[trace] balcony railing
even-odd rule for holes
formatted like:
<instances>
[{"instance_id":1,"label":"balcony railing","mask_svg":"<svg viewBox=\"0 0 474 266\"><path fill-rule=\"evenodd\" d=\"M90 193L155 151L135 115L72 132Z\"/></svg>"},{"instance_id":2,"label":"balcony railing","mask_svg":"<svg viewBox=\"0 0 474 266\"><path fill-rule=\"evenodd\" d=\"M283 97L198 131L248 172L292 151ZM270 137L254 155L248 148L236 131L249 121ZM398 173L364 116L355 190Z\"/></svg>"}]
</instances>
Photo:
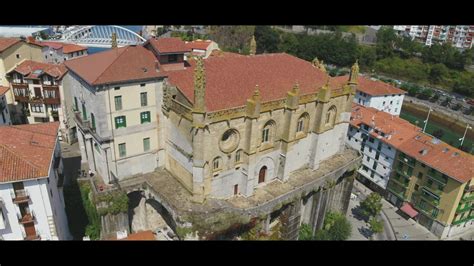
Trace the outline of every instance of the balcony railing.
<instances>
[{"instance_id":1,"label":"balcony railing","mask_svg":"<svg viewBox=\"0 0 474 266\"><path fill-rule=\"evenodd\" d=\"M472 216L468 216L462 219L452 222L453 225L461 224L461 223L469 221L473 219L474 219L474 215L470 215Z\"/></svg>"},{"instance_id":2,"label":"balcony railing","mask_svg":"<svg viewBox=\"0 0 474 266\"><path fill-rule=\"evenodd\" d=\"M438 206L439 204L439 199L434 198L423 193L419 193L418 195L427 202L435 206Z\"/></svg>"},{"instance_id":3,"label":"balcony railing","mask_svg":"<svg viewBox=\"0 0 474 266\"><path fill-rule=\"evenodd\" d=\"M438 196L441 196L443 192L442 190L435 188L434 188L430 186L426 185L422 187L424 188L430 192Z\"/></svg>"},{"instance_id":4,"label":"balcony railing","mask_svg":"<svg viewBox=\"0 0 474 266\"><path fill-rule=\"evenodd\" d=\"M89 120L83 120L83 117L81 112L75 112L75 120L78 125L85 131L91 131L91 127L90 122Z\"/></svg>"},{"instance_id":5,"label":"balcony railing","mask_svg":"<svg viewBox=\"0 0 474 266\"><path fill-rule=\"evenodd\" d=\"M466 204L467 205L463 208L461 208L462 204L460 204L456 210L456 213L460 213L468 211L472 208L472 205Z\"/></svg>"},{"instance_id":6,"label":"balcony railing","mask_svg":"<svg viewBox=\"0 0 474 266\"><path fill-rule=\"evenodd\" d=\"M26 213L26 214L22 216L21 214L17 213L17 217L20 224L34 223L33 222L35 221L36 217L34 211L30 212L32 213Z\"/></svg>"},{"instance_id":7,"label":"balcony railing","mask_svg":"<svg viewBox=\"0 0 474 266\"><path fill-rule=\"evenodd\" d=\"M439 176L429 172L429 170L427 174L428 178L429 178L440 183L444 185L447 183L447 180Z\"/></svg>"},{"instance_id":8,"label":"balcony railing","mask_svg":"<svg viewBox=\"0 0 474 266\"><path fill-rule=\"evenodd\" d=\"M405 190L403 191L398 191L389 185L387 188L387 190L393 193L402 199L406 199L405 196Z\"/></svg>"},{"instance_id":9,"label":"balcony railing","mask_svg":"<svg viewBox=\"0 0 474 266\"><path fill-rule=\"evenodd\" d=\"M472 196L464 196L461 198L461 202L463 203L465 202L474 201L474 195L470 195Z\"/></svg>"},{"instance_id":10,"label":"balcony railing","mask_svg":"<svg viewBox=\"0 0 474 266\"><path fill-rule=\"evenodd\" d=\"M422 212L426 215L430 217L435 218L437 217L437 214L433 214L433 210L436 208L430 208L426 206L423 207L421 206L419 201L415 204L415 208Z\"/></svg>"},{"instance_id":11,"label":"balcony railing","mask_svg":"<svg viewBox=\"0 0 474 266\"><path fill-rule=\"evenodd\" d=\"M391 180L396 182L398 184L404 187L405 188L407 188L409 184L409 180L405 178L402 176L396 177L398 176L394 176L390 178Z\"/></svg>"},{"instance_id":12,"label":"balcony railing","mask_svg":"<svg viewBox=\"0 0 474 266\"><path fill-rule=\"evenodd\" d=\"M24 189L20 190L15 190L15 192L11 192L11 198L12 198L14 203L18 204L20 203L29 202L30 198L28 191Z\"/></svg>"}]
</instances>

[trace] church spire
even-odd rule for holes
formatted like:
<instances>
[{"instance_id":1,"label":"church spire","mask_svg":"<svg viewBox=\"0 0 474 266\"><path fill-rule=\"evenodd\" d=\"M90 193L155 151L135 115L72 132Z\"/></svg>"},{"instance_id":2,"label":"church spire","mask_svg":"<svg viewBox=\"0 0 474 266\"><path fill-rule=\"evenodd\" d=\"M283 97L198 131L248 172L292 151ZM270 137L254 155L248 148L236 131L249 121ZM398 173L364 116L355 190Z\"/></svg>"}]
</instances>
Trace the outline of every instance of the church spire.
<instances>
[{"instance_id":1,"label":"church spire","mask_svg":"<svg viewBox=\"0 0 474 266\"><path fill-rule=\"evenodd\" d=\"M118 47L117 42L117 36L116 32L113 32L111 38L111 48L114 49L112 48L116 48Z\"/></svg>"},{"instance_id":2,"label":"church spire","mask_svg":"<svg viewBox=\"0 0 474 266\"><path fill-rule=\"evenodd\" d=\"M250 55L255 55L256 53L257 46L255 38L255 35L253 35L250 43Z\"/></svg>"},{"instance_id":3,"label":"church spire","mask_svg":"<svg viewBox=\"0 0 474 266\"><path fill-rule=\"evenodd\" d=\"M359 75L359 71L358 60L356 60L356 61L352 67L351 66L351 70L349 78L349 84L355 84L359 83L357 81Z\"/></svg>"},{"instance_id":4,"label":"church spire","mask_svg":"<svg viewBox=\"0 0 474 266\"><path fill-rule=\"evenodd\" d=\"M205 88L206 84L205 75L205 70L203 61L202 57L197 57L196 60L196 65L194 73L194 112L198 112L203 113L205 112Z\"/></svg>"}]
</instances>

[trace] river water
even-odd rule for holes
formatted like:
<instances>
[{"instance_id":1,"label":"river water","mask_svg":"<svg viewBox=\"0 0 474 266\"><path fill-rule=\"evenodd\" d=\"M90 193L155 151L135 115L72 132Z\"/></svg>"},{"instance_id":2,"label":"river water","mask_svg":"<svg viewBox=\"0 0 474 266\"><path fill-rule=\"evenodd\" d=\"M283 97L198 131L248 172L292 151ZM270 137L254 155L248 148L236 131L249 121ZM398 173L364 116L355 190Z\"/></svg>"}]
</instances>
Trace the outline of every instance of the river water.
<instances>
[{"instance_id":1,"label":"river water","mask_svg":"<svg viewBox=\"0 0 474 266\"><path fill-rule=\"evenodd\" d=\"M125 28L126 28L135 32L138 33L142 30L143 26L141 25L118 25ZM91 54L92 54L110 49L111 48L103 48L89 47L88 49L88 53Z\"/></svg>"}]
</instances>

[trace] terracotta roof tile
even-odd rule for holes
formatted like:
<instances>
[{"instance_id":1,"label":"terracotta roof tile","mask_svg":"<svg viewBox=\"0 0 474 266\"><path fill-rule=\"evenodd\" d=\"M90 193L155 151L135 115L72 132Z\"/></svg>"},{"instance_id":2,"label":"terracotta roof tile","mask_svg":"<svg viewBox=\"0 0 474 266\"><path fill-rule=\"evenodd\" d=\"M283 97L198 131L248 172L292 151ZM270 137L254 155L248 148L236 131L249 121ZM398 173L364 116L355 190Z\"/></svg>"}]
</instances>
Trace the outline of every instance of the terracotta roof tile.
<instances>
[{"instance_id":1,"label":"terracotta roof tile","mask_svg":"<svg viewBox=\"0 0 474 266\"><path fill-rule=\"evenodd\" d=\"M59 126L59 122L54 122L50 123L34 124L29 125L7 126L0 127L0 182L11 182L28 179L46 177L48 174L57 138L57 133Z\"/></svg>"},{"instance_id":2,"label":"terracotta roof tile","mask_svg":"<svg viewBox=\"0 0 474 266\"><path fill-rule=\"evenodd\" d=\"M377 109L356 104L353 104L351 119L350 124L358 128L363 124L370 126L385 134L383 138L380 133L370 132L372 137L377 138L404 153L443 173L460 182L464 183L474 178L474 156L464 152L441 141L437 140L430 136L421 132L421 128L414 126L407 121L398 117L385 112L379 111ZM426 154L419 153L426 148ZM459 155L453 156L454 152Z\"/></svg>"},{"instance_id":3,"label":"terracotta roof tile","mask_svg":"<svg viewBox=\"0 0 474 266\"><path fill-rule=\"evenodd\" d=\"M181 52L183 53L192 51L191 50L191 49L187 47L187 46L184 41L183 42L180 38L176 38L172 37L174 38L160 38L158 39L152 38L147 41L147 43L151 44L152 47L160 53L176 53Z\"/></svg>"},{"instance_id":4,"label":"terracotta roof tile","mask_svg":"<svg viewBox=\"0 0 474 266\"><path fill-rule=\"evenodd\" d=\"M65 62L66 67L81 77L91 85L118 83L126 81L149 79L160 77L162 74L157 72L157 60L152 52L141 46L128 46L117 48L102 52L82 57L72 59Z\"/></svg>"},{"instance_id":5,"label":"terracotta roof tile","mask_svg":"<svg viewBox=\"0 0 474 266\"><path fill-rule=\"evenodd\" d=\"M0 86L0 95L4 95L10 88L8 87Z\"/></svg>"},{"instance_id":6,"label":"terracotta roof tile","mask_svg":"<svg viewBox=\"0 0 474 266\"><path fill-rule=\"evenodd\" d=\"M135 233L130 234L125 238L119 240L130 240L134 241L147 240L156 240L154 233L150 230L146 230L148 231L142 231ZM117 240L117 236L115 235L113 236L112 236L107 240Z\"/></svg>"},{"instance_id":7,"label":"terracotta roof tile","mask_svg":"<svg viewBox=\"0 0 474 266\"><path fill-rule=\"evenodd\" d=\"M42 75L43 72L50 75L58 79L62 78L67 72L67 68L62 64L59 65L57 64L42 63L30 60L25 60L16 67L10 72L15 71L20 73L26 77L24 78L37 78ZM43 71L41 72L34 72L40 70Z\"/></svg>"},{"instance_id":8,"label":"terracotta roof tile","mask_svg":"<svg viewBox=\"0 0 474 266\"><path fill-rule=\"evenodd\" d=\"M21 39L17 38L0 38L0 52L2 52L8 48L21 41Z\"/></svg>"},{"instance_id":9,"label":"terracotta roof tile","mask_svg":"<svg viewBox=\"0 0 474 266\"><path fill-rule=\"evenodd\" d=\"M257 84L259 86L262 102L283 99L297 82L299 85L301 95L313 93L317 92L327 81L329 77L327 74L316 68L309 62L284 53L278 54L266 54L250 56L213 56L204 60L205 73L206 77L206 105L207 111L216 111L245 105L247 99L251 97ZM170 84L177 86L192 103L194 100L194 87L193 82L195 61L189 60L190 67L182 71L167 72Z\"/></svg>"},{"instance_id":10,"label":"terracotta roof tile","mask_svg":"<svg viewBox=\"0 0 474 266\"><path fill-rule=\"evenodd\" d=\"M194 40L196 41L186 42L186 47L191 50L192 49L207 50L207 49L212 43L212 41L208 40Z\"/></svg>"},{"instance_id":11,"label":"terracotta roof tile","mask_svg":"<svg viewBox=\"0 0 474 266\"><path fill-rule=\"evenodd\" d=\"M379 96L397 94L405 94L405 91L395 87L393 85L377 80L372 80L368 78L363 76L358 76L358 90L367 94L374 96ZM333 78L334 83L342 83L348 80L350 76L346 75L345 76L341 76Z\"/></svg>"},{"instance_id":12,"label":"terracotta roof tile","mask_svg":"<svg viewBox=\"0 0 474 266\"><path fill-rule=\"evenodd\" d=\"M65 44L63 47L63 53L66 54L75 52L80 51L87 50L87 47L82 46L73 44Z\"/></svg>"}]
</instances>

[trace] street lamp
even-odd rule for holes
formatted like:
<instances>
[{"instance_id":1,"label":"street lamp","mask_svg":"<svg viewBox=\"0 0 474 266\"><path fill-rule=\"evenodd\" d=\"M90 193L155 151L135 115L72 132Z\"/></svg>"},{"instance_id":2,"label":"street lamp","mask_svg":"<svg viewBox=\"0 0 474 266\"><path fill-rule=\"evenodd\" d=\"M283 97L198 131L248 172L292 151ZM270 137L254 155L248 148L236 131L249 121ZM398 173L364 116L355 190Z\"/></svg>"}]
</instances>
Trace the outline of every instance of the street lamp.
<instances>
[{"instance_id":1,"label":"street lamp","mask_svg":"<svg viewBox=\"0 0 474 266\"><path fill-rule=\"evenodd\" d=\"M424 120L424 125L423 132L425 132L427 125L428 121L431 111L433 111L431 107L430 106L429 110L426 120Z\"/></svg>"},{"instance_id":2,"label":"street lamp","mask_svg":"<svg viewBox=\"0 0 474 266\"><path fill-rule=\"evenodd\" d=\"M461 148L463 144L463 143L465 139L466 133L467 135L467 131L468 129L472 129L472 128L468 123L466 126L466 127L463 137L458 140L461 141Z\"/></svg>"}]
</instances>

